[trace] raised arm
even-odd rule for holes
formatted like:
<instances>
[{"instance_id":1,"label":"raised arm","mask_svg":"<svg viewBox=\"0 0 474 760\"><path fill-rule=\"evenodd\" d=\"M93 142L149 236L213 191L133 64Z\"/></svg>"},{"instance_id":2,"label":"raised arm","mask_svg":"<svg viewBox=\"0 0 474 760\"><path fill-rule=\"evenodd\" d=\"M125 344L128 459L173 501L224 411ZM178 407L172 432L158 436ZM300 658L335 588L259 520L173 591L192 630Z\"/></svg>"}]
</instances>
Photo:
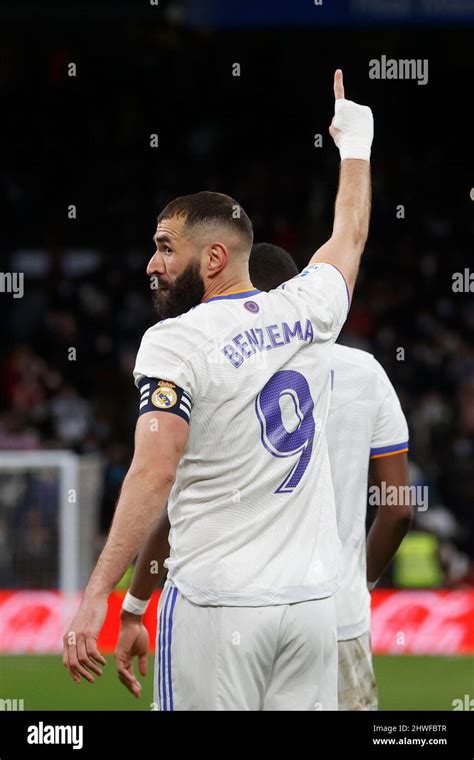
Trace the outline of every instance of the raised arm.
<instances>
[{"instance_id":1,"label":"raised arm","mask_svg":"<svg viewBox=\"0 0 474 760\"><path fill-rule=\"evenodd\" d=\"M329 130L341 154L341 161L339 183L335 206L333 231L330 239L316 251L309 263L313 264L322 261L332 264L337 267L344 277L351 297L353 292L361 256L368 236L371 202L370 152L373 135L373 118L370 108L345 100L342 71L337 69L334 79L335 115Z\"/></svg>"}]
</instances>

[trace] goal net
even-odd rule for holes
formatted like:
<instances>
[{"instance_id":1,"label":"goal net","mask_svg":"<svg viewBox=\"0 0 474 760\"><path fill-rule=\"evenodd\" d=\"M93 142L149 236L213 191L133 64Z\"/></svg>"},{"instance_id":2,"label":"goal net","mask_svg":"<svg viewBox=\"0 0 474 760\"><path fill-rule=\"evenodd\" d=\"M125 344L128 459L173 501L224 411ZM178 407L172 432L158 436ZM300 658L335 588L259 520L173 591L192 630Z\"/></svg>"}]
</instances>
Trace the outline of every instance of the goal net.
<instances>
[{"instance_id":1,"label":"goal net","mask_svg":"<svg viewBox=\"0 0 474 760\"><path fill-rule=\"evenodd\" d=\"M94 564L98 545L98 515L102 478L102 466L100 456L78 456L69 451L1 451L0 456L0 589L58 589L64 592L73 593L84 587Z\"/></svg>"}]
</instances>

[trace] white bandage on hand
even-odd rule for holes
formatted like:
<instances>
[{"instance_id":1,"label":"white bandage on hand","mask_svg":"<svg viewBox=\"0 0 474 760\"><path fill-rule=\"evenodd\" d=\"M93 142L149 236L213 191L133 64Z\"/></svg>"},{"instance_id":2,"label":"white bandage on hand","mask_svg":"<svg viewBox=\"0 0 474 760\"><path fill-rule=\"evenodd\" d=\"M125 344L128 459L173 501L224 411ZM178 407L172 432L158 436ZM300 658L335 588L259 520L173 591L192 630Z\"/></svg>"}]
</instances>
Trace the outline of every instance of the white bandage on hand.
<instances>
[{"instance_id":1,"label":"white bandage on hand","mask_svg":"<svg viewBox=\"0 0 474 760\"><path fill-rule=\"evenodd\" d=\"M123 601L122 608L126 611L132 614L139 616L143 615L147 608L149 600L142 600L134 596L127 591Z\"/></svg>"},{"instance_id":2,"label":"white bandage on hand","mask_svg":"<svg viewBox=\"0 0 474 760\"><path fill-rule=\"evenodd\" d=\"M367 106L360 105L352 101L342 98L335 100L335 114L332 125L339 130L334 139L336 145L339 149L341 160L348 159L358 159L369 160L370 158L374 129L372 110Z\"/></svg>"}]
</instances>

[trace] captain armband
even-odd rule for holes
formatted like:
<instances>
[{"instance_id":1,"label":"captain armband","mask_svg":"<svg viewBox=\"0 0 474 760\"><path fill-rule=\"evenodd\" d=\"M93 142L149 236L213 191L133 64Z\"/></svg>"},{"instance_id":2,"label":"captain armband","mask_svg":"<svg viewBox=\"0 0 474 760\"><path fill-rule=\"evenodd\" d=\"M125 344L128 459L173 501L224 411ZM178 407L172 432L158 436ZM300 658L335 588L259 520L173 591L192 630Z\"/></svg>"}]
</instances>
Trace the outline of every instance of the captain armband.
<instances>
[{"instance_id":1,"label":"captain armband","mask_svg":"<svg viewBox=\"0 0 474 760\"><path fill-rule=\"evenodd\" d=\"M140 393L139 416L148 412L157 411L169 412L177 415L181 417L189 423L191 411L191 398L184 390L172 382L156 378L142 377L138 384Z\"/></svg>"}]
</instances>

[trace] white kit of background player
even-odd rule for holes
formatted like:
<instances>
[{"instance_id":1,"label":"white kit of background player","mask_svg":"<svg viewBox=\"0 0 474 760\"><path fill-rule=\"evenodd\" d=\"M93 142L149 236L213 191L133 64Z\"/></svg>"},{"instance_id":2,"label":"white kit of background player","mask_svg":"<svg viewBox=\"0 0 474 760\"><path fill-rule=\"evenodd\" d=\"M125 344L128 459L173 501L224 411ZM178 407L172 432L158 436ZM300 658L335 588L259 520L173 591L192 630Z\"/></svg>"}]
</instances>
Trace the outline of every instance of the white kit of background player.
<instances>
[{"instance_id":1,"label":"white kit of background player","mask_svg":"<svg viewBox=\"0 0 474 760\"><path fill-rule=\"evenodd\" d=\"M370 651L370 595L367 585L366 556L366 515L369 459L395 455L408 451L408 427L396 393L385 371L372 355L364 351L336 344L333 353L332 393L326 430L336 504L338 532L342 545L341 586L335 595L339 652L339 710L377 709L377 695Z\"/></svg>"}]
</instances>

